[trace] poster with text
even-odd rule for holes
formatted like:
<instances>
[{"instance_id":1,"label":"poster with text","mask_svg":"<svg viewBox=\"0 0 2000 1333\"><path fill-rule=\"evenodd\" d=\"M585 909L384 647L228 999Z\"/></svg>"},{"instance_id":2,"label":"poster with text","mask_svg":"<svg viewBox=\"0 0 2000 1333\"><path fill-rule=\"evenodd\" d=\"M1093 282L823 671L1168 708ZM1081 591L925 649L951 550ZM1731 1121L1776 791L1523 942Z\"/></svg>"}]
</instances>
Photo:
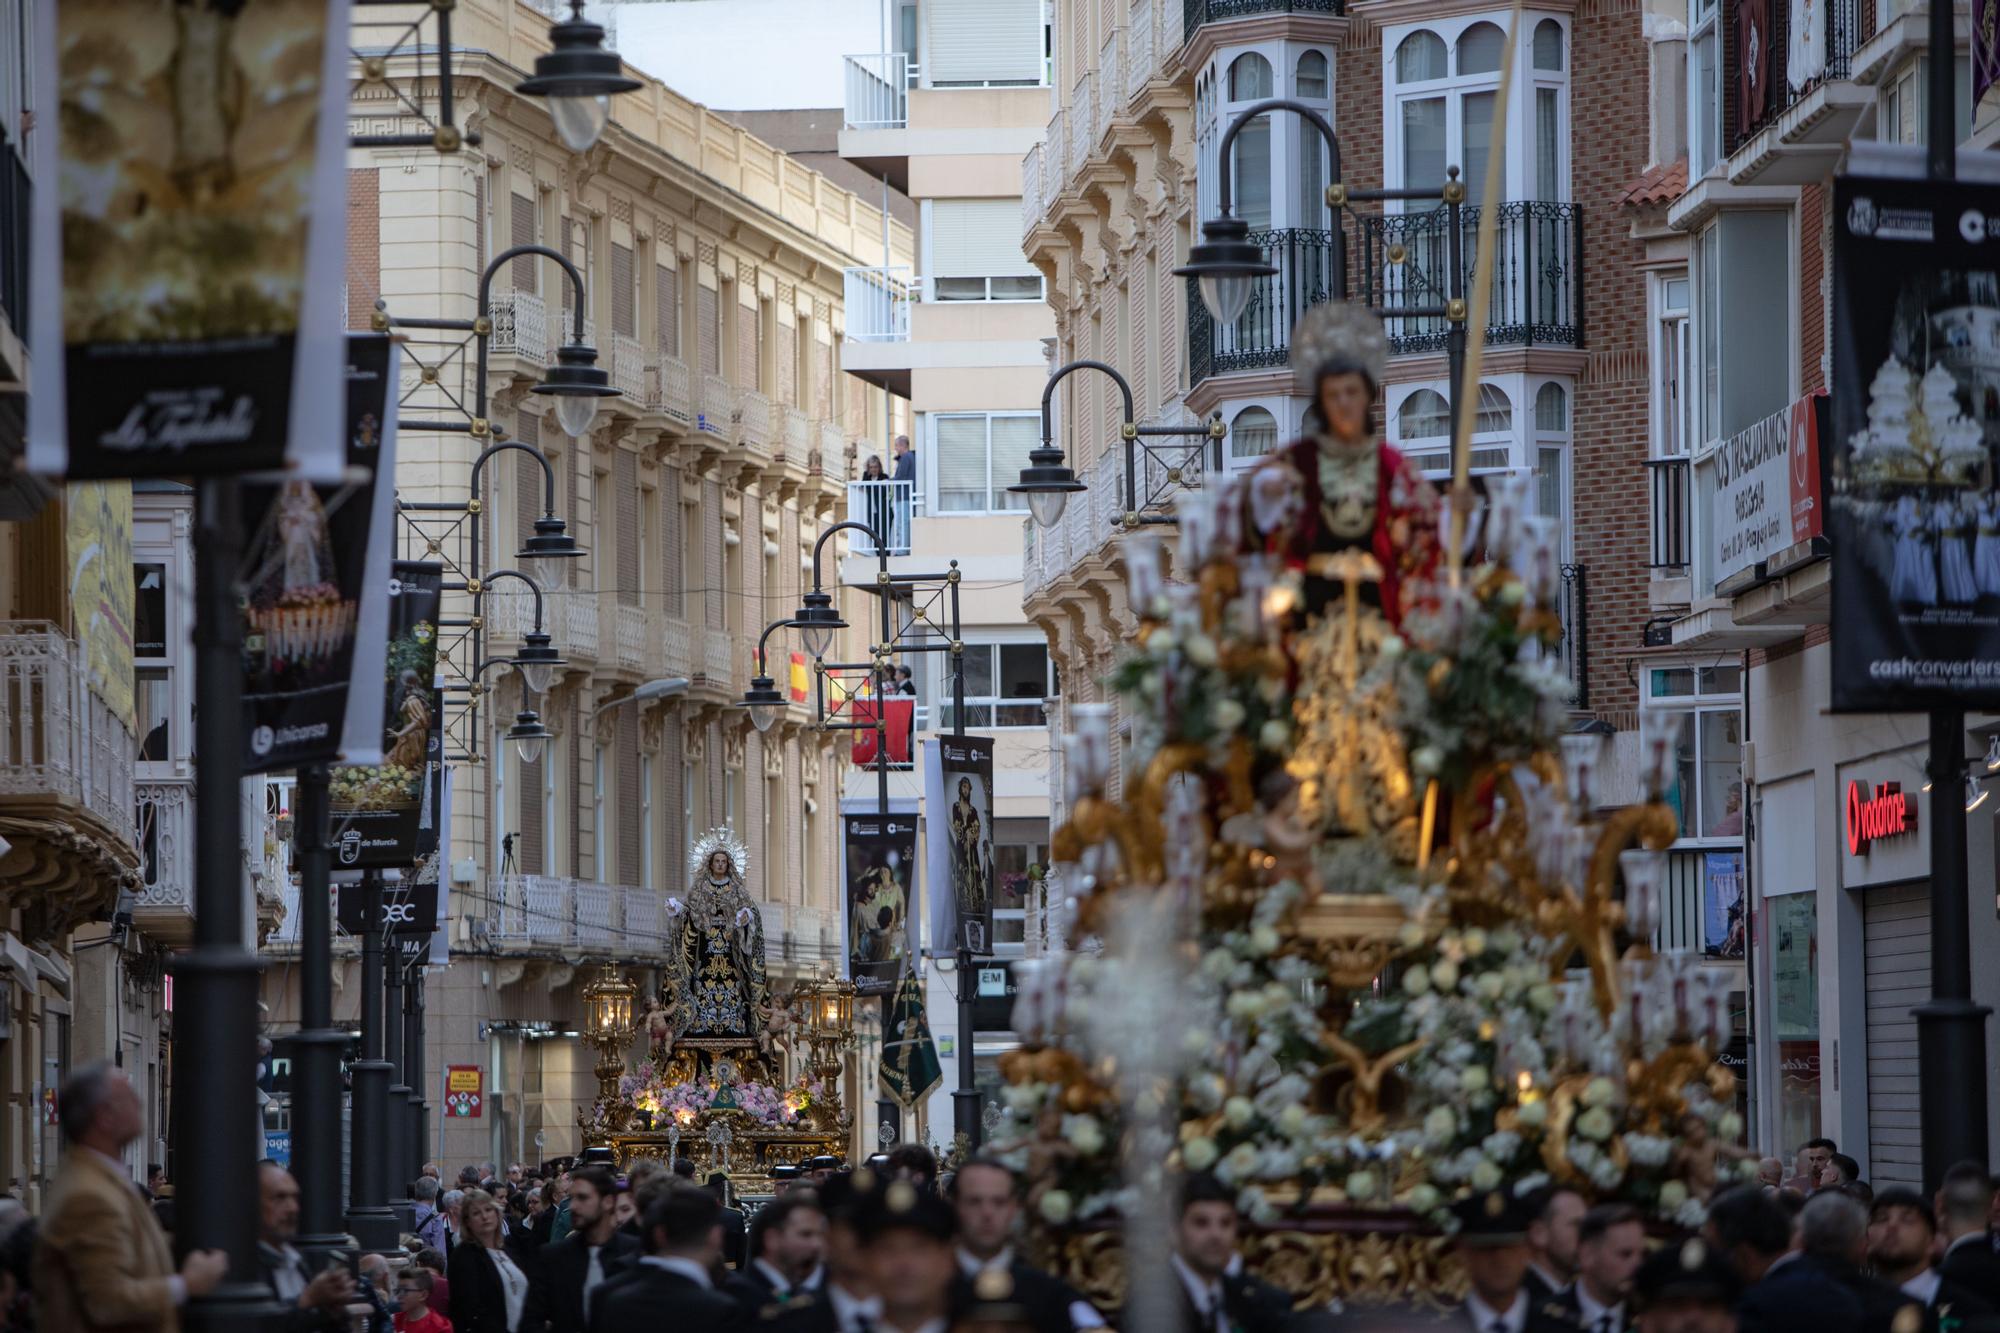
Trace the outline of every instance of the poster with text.
<instances>
[{"instance_id":1,"label":"poster with text","mask_svg":"<svg viewBox=\"0 0 2000 1333\"><path fill-rule=\"evenodd\" d=\"M395 561L388 586L389 634L384 660L383 760L379 765L338 767L332 773L331 800L335 866L345 868L410 867L437 849L438 800L443 743L440 693L436 685L437 631L444 568L438 563Z\"/></svg>"},{"instance_id":2,"label":"poster with text","mask_svg":"<svg viewBox=\"0 0 2000 1333\"><path fill-rule=\"evenodd\" d=\"M1703 854L1702 947L1704 955L1712 958L1741 959L1745 957L1748 927L1747 906L1744 893L1743 857L1740 852L1710 852Z\"/></svg>"},{"instance_id":3,"label":"poster with text","mask_svg":"<svg viewBox=\"0 0 2000 1333\"><path fill-rule=\"evenodd\" d=\"M290 769L312 761L370 765L382 762L383 697L370 666L359 672L364 687L351 690L356 664L382 661L386 645L387 597L394 504L395 443L394 409L399 353L388 335L354 334L347 337L347 475L338 485L317 485L301 480L244 486L242 511L252 528L246 547L247 576L243 600L245 773Z\"/></svg>"},{"instance_id":4,"label":"poster with text","mask_svg":"<svg viewBox=\"0 0 2000 1333\"><path fill-rule=\"evenodd\" d=\"M933 952L950 953L963 948L980 957L992 952L994 869L993 741L990 737L939 735L927 744L926 785L927 833L926 846L932 909L930 942Z\"/></svg>"},{"instance_id":5,"label":"poster with text","mask_svg":"<svg viewBox=\"0 0 2000 1333\"><path fill-rule=\"evenodd\" d=\"M848 813L844 817L844 886L847 974L861 994L887 994L908 966L916 938L915 923L917 816L912 812L885 815Z\"/></svg>"},{"instance_id":6,"label":"poster with text","mask_svg":"<svg viewBox=\"0 0 2000 1333\"><path fill-rule=\"evenodd\" d=\"M1993 352L2000 329L2000 187L1960 182L1848 177L1836 181L1831 436L1827 446L1827 531L1832 541L1832 707L1838 711L1993 710L2000 707L2000 493L1995 490L1994 450L2000 443L2000 359Z\"/></svg>"},{"instance_id":7,"label":"poster with text","mask_svg":"<svg viewBox=\"0 0 2000 1333\"><path fill-rule=\"evenodd\" d=\"M53 111L30 141L35 181L31 217L29 467L45 475L92 479L283 471L311 482L337 482L343 466L340 302L345 258L348 0L235 0L230 4L165 4L155 0L69 0L40 10L33 78Z\"/></svg>"}]
</instances>

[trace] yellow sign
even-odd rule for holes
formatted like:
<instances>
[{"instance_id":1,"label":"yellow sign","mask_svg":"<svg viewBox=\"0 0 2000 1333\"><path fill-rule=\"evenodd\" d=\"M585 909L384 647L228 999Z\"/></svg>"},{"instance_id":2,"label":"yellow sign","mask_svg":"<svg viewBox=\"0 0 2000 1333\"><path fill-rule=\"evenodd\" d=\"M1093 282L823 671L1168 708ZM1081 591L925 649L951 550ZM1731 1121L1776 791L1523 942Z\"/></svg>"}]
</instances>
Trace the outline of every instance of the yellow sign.
<instances>
[{"instance_id":1,"label":"yellow sign","mask_svg":"<svg viewBox=\"0 0 2000 1333\"><path fill-rule=\"evenodd\" d=\"M476 1066L451 1066L448 1071L447 1084L447 1092L469 1092L476 1093L482 1090L483 1070Z\"/></svg>"},{"instance_id":2,"label":"yellow sign","mask_svg":"<svg viewBox=\"0 0 2000 1333\"><path fill-rule=\"evenodd\" d=\"M69 597L75 635L83 646L90 687L129 731L136 731L133 665L134 646L133 631L135 593L132 546L132 499L129 481L72 484L66 487L66 546Z\"/></svg>"}]
</instances>

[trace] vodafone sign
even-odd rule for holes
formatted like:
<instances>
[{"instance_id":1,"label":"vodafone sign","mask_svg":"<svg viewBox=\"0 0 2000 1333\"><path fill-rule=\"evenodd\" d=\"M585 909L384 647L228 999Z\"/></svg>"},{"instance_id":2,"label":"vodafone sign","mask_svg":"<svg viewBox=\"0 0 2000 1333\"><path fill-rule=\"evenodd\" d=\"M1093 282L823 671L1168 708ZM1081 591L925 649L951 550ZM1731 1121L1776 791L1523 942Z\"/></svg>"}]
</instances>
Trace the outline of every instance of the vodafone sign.
<instances>
[{"instance_id":1,"label":"vodafone sign","mask_svg":"<svg viewBox=\"0 0 2000 1333\"><path fill-rule=\"evenodd\" d=\"M1844 824L1847 846L1851 855L1865 855L1876 841L1914 834L1918 828L1917 803L1895 782L1881 783L1871 796L1868 784L1859 780L1850 780L1846 783Z\"/></svg>"}]
</instances>

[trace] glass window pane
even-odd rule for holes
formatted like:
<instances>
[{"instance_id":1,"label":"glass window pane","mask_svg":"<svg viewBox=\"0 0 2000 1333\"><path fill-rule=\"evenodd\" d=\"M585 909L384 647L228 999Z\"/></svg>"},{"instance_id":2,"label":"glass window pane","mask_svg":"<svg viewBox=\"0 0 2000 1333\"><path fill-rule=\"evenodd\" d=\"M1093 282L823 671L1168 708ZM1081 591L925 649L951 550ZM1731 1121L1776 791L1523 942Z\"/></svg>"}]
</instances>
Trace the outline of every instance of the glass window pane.
<instances>
[{"instance_id":1,"label":"glass window pane","mask_svg":"<svg viewBox=\"0 0 2000 1333\"><path fill-rule=\"evenodd\" d=\"M1696 674L1697 691L1704 695L1739 695L1741 685L1741 666L1731 664L1700 668Z\"/></svg>"},{"instance_id":2,"label":"glass window pane","mask_svg":"<svg viewBox=\"0 0 2000 1333\"><path fill-rule=\"evenodd\" d=\"M1457 45L1458 74L1462 75L1499 72L1504 50L1504 35L1498 26L1490 23L1481 23L1468 28L1460 38Z\"/></svg>"},{"instance_id":3,"label":"glass window pane","mask_svg":"<svg viewBox=\"0 0 2000 1333\"><path fill-rule=\"evenodd\" d=\"M1230 453L1233 458L1246 459L1267 454L1275 448L1277 440L1277 427L1275 419L1269 411L1260 407L1249 407L1238 413L1230 428Z\"/></svg>"},{"instance_id":4,"label":"glass window pane","mask_svg":"<svg viewBox=\"0 0 2000 1333\"><path fill-rule=\"evenodd\" d=\"M1325 199L1326 171L1326 145L1318 133L1301 124L1297 139L1299 155L1297 209L1294 224L1303 227L1321 228L1327 224L1328 215Z\"/></svg>"},{"instance_id":5,"label":"glass window pane","mask_svg":"<svg viewBox=\"0 0 2000 1333\"><path fill-rule=\"evenodd\" d=\"M935 419L935 460L939 507L945 511L975 511L988 509L988 472L986 419L982 416L952 416Z\"/></svg>"},{"instance_id":6,"label":"glass window pane","mask_svg":"<svg viewBox=\"0 0 2000 1333\"><path fill-rule=\"evenodd\" d=\"M1561 71L1564 67L1563 36L1560 24L1552 19L1545 19L1537 26L1533 41L1533 63L1536 70Z\"/></svg>"},{"instance_id":7,"label":"glass window pane","mask_svg":"<svg viewBox=\"0 0 2000 1333\"><path fill-rule=\"evenodd\" d=\"M1301 56L1298 62L1295 80L1295 95L1302 99L1325 100L1328 95L1328 66L1325 56L1315 51L1308 51Z\"/></svg>"},{"instance_id":8,"label":"glass window pane","mask_svg":"<svg viewBox=\"0 0 2000 1333\"><path fill-rule=\"evenodd\" d=\"M1440 186L1444 180L1447 153L1446 142L1445 100L1441 98L1407 99L1401 105L1403 187L1412 188Z\"/></svg>"},{"instance_id":9,"label":"glass window pane","mask_svg":"<svg viewBox=\"0 0 2000 1333\"><path fill-rule=\"evenodd\" d=\"M166 565L158 562L136 562L134 566L135 596L133 631L135 656L142 658L157 658L170 656L167 649L168 626Z\"/></svg>"},{"instance_id":10,"label":"glass window pane","mask_svg":"<svg viewBox=\"0 0 2000 1333\"><path fill-rule=\"evenodd\" d=\"M1560 201L1564 196L1561 179L1560 91L1553 88L1537 88L1536 93L1536 131L1535 160L1537 200L1550 202Z\"/></svg>"},{"instance_id":11,"label":"glass window pane","mask_svg":"<svg viewBox=\"0 0 2000 1333\"><path fill-rule=\"evenodd\" d=\"M992 300L1038 300L1042 298L1042 277L1036 276L995 277L989 280Z\"/></svg>"},{"instance_id":12,"label":"glass window pane","mask_svg":"<svg viewBox=\"0 0 2000 1333\"><path fill-rule=\"evenodd\" d=\"M1699 827L1696 808L1698 777L1694 744L1694 719L1692 713L1682 713L1677 717L1675 755L1675 780L1666 795L1666 801L1675 813L1678 824L1685 835L1697 835Z\"/></svg>"},{"instance_id":13,"label":"glass window pane","mask_svg":"<svg viewBox=\"0 0 2000 1333\"><path fill-rule=\"evenodd\" d=\"M1407 37L1398 48L1396 58L1396 82L1401 83L1419 82L1447 77L1446 46L1437 35L1427 31L1418 31Z\"/></svg>"},{"instance_id":14,"label":"glass window pane","mask_svg":"<svg viewBox=\"0 0 2000 1333\"><path fill-rule=\"evenodd\" d=\"M1269 116L1259 116L1243 128L1234 142L1234 213L1254 230L1269 228L1271 224L1271 128Z\"/></svg>"},{"instance_id":15,"label":"glass window pane","mask_svg":"<svg viewBox=\"0 0 2000 1333\"><path fill-rule=\"evenodd\" d=\"M1537 450L1536 483L1537 513L1542 516L1562 520L1566 518L1565 492L1563 466L1563 450L1559 447L1543 447Z\"/></svg>"},{"instance_id":16,"label":"glass window pane","mask_svg":"<svg viewBox=\"0 0 2000 1333\"><path fill-rule=\"evenodd\" d=\"M135 700L140 741L138 759L146 761L164 762L171 758L171 684L169 671L164 668L140 668L135 674Z\"/></svg>"},{"instance_id":17,"label":"glass window pane","mask_svg":"<svg viewBox=\"0 0 2000 1333\"><path fill-rule=\"evenodd\" d=\"M1513 413L1511 401L1503 390L1493 384L1481 384L1474 428L1474 434L1504 433L1511 431L1513 424Z\"/></svg>"},{"instance_id":18,"label":"glass window pane","mask_svg":"<svg viewBox=\"0 0 2000 1333\"><path fill-rule=\"evenodd\" d=\"M1721 400L1719 333L1719 228L1712 227L1702 233L1699 243L1701 281L1697 319L1700 354L1700 443L1719 439Z\"/></svg>"},{"instance_id":19,"label":"glass window pane","mask_svg":"<svg viewBox=\"0 0 2000 1333\"><path fill-rule=\"evenodd\" d=\"M962 656L962 668L964 680L964 693L968 699L993 697L994 693L994 646L989 644L975 645L967 644Z\"/></svg>"},{"instance_id":20,"label":"glass window pane","mask_svg":"<svg viewBox=\"0 0 2000 1333\"><path fill-rule=\"evenodd\" d=\"M1252 52L1237 57L1229 68L1229 101L1247 101L1273 97L1273 73L1270 64L1262 55Z\"/></svg>"},{"instance_id":21,"label":"glass window pane","mask_svg":"<svg viewBox=\"0 0 2000 1333\"><path fill-rule=\"evenodd\" d=\"M981 301L988 298L986 279L961 277L951 278L938 277L934 281L933 287L935 298L940 301Z\"/></svg>"},{"instance_id":22,"label":"glass window pane","mask_svg":"<svg viewBox=\"0 0 2000 1333\"><path fill-rule=\"evenodd\" d=\"M1026 509L1026 496L1008 492L1006 488L1018 481L1020 472L1029 462L1029 454L1038 444L1039 422L1038 417L1017 415L991 418L991 441L994 509Z\"/></svg>"},{"instance_id":23,"label":"glass window pane","mask_svg":"<svg viewBox=\"0 0 2000 1333\"><path fill-rule=\"evenodd\" d=\"M1692 695L1694 691L1694 671L1687 666L1651 669L1648 695L1653 699Z\"/></svg>"},{"instance_id":24,"label":"glass window pane","mask_svg":"<svg viewBox=\"0 0 2000 1333\"><path fill-rule=\"evenodd\" d=\"M1040 700L1045 697L1047 674L1047 650L1044 644L1007 644L999 646L999 693L1005 698Z\"/></svg>"},{"instance_id":25,"label":"glass window pane","mask_svg":"<svg viewBox=\"0 0 2000 1333\"><path fill-rule=\"evenodd\" d=\"M1818 993L1818 955L1816 893L1804 892L1765 899L1771 943L1771 985L1774 1034L1778 1044L1778 1142L1797 1145L1821 1133L1821 1059Z\"/></svg>"},{"instance_id":26,"label":"glass window pane","mask_svg":"<svg viewBox=\"0 0 2000 1333\"><path fill-rule=\"evenodd\" d=\"M1039 861L1041 850L1039 846L1028 844L996 843L993 848L993 864L995 877L994 908L1001 911L1018 911L1028 906L1029 867Z\"/></svg>"},{"instance_id":27,"label":"glass window pane","mask_svg":"<svg viewBox=\"0 0 2000 1333\"><path fill-rule=\"evenodd\" d=\"M1476 202L1483 198L1484 180L1489 161L1496 93L1468 93L1461 98L1461 136L1468 200ZM1506 198L1504 174L1501 183L1501 199Z\"/></svg>"},{"instance_id":28,"label":"glass window pane","mask_svg":"<svg viewBox=\"0 0 2000 1333\"><path fill-rule=\"evenodd\" d=\"M1685 311L1688 307L1690 284L1684 277L1665 281L1663 300L1666 310Z\"/></svg>"},{"instance_id":29,"label":"glass window pane","mask_svg":"<svg viewBox=\"0 0 2000 1333\"><path fill-rule=\"evenodd\" d=\"M1740 714L1732 709L1707 711L1699 713L1701 784L1701 835L1711 837L1741 836L1743 831L1740 753Z\"/></svg>"},{"instance_id":30,"label":"glass window pane","mask_svg":"<svg viewBox=\"0 0 2000 1333\"><path fill-rule=\"evenodd\" d=\"M1549 382L1542 385L1537 394L1535 408L1535 422L1537 431L1553 433L1566 432L1568 428L1567 395L1562 386L1554 382Z\"/></svg>"},{"instance_id":31,"label":"glass window pane","mask_svg":"<svg viewBox=\"0 0 2000 1333\"><path fill-rule=\"evenodd\" d=\"M1430 389L1419 389L1405 399L1398 410L1398 439L1405 441L1443 437L1449 433L1449 405L1442 395Z\"/></svg>"}]
</instances>

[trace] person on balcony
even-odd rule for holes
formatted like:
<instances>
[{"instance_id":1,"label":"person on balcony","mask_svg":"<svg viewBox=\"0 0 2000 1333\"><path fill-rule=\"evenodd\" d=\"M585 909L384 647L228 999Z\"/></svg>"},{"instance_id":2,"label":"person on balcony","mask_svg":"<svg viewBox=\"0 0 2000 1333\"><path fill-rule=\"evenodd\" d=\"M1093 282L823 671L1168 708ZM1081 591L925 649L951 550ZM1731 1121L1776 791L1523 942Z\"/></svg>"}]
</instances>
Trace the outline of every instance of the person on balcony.
<instances>
[{"instance_id":1,"label":"person on balcony","mask_svg":"<svg viewBox=\"0 0 2000 1333\"><path fill-rule=\"evenodd\" d=\"M864 465L861 480L867 484L865 492L865 512L862 519L884 547L892 547L893 488L879 456L871 454Z\"/></svg>"}]
</instances>

